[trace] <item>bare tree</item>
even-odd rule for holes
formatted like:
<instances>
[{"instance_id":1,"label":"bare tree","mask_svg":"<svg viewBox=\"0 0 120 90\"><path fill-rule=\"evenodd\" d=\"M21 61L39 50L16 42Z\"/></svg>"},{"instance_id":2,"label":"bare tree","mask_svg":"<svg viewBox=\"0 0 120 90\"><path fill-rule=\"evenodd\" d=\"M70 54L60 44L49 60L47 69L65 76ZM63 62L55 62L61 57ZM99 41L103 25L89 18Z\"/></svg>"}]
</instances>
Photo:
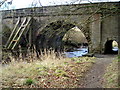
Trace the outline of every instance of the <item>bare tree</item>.
<instances>
[{"instance_id":1,"label":"bare tree","mask_svg":"<svg viewBox=\"0 0 120 90\"><path fill-rule=\"evenodd\" d=\"M42 5L40 0L33 0L31 6L34 7L41 7Z\"/></svg>"},{"instance_id":2,"label":"bare tree","mask_svg":"<svg viewBox=\"0 0 120 90\"><path fill-rule=\"evenodd\" d=\"M8 0L2 0L4 1L0 1L0 8L4 3Z\"/></svg>"},{"instance_id":3,"label":"bare tree","mask_svg":"<svg viewBox=\"0 0 120 90\"><path fill-rule=\"evenodd\" d=\"M9 9L9 6L12 5L13 0L7 1L9 0L3 0L1 1L0 2L0 8L4 10L7 9Z\"/></svg>"},{"instance_id":4,"label":"bare tree","mask_svg":"<svg viewBox=\"0 0 120 90\"><path fill-rule=\"evenodd\" d=\"M0 1L0 8L4 3L8 0L2 0L4 1ZM9 5L11 5L13 0L10 1L6 3Z\"/></svg>"}]
</instances>

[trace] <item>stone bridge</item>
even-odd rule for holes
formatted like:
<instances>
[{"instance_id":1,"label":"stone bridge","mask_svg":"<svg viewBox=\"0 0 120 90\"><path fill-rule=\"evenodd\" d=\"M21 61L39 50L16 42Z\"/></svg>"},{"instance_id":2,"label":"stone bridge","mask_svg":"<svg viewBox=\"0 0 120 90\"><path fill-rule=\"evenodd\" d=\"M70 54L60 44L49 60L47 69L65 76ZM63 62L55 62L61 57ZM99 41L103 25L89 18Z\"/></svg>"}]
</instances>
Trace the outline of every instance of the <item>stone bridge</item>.
<instances>
[{"instance_id":1,"label":"stone bridge","mask_svg":"<svg viewBox=\"0 0 120 90\"><path fill-rule=\"evenodd\" d=\"M29 42L33 44L37 44L36 46L40 47L44 47L48 46L52 47L52 44L50 45L50 42L52 42L58 46L61 48L61 42L59 46L56 41L61 41L62 39L63 37L67 31L74 27L78 27L82 32L85 36L88 42L89 50L89 52L99 53L103 53L110 49L111 48L107 48L112 46L112 41L114 41L114 40L118 42L118 39L120 35L118 35L120 31L119 32L120 27L119 29L120 7L119 2L105 3L106 2L102 3L86 4L64 5L50 6L49 6L30 8L18 9L14 10L10 10L0 11L0 13L2 16L0 20L1 20L1 22L3 34L4 36L4 32L6 33L4 37L3 35L3 45L5 44L7 40L6 37L9 37L9 35L17 21L18 17L21 17L21 19L24 19L24 17L33 17L31 25L29 29L31 32L32 33L28 36L27 36L31 41Z\"/></svg>"}]
</instances>

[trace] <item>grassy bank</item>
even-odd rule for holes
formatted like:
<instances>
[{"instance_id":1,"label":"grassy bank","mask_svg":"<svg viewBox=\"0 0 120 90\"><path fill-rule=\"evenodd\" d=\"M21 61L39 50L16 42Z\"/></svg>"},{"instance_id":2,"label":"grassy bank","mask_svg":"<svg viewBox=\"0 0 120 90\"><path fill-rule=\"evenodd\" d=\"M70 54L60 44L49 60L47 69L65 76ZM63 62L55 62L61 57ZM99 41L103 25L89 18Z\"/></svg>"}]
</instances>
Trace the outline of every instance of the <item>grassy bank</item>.
<instances>
[{"instance_id":1,"label":"grassy bank","mask_svg":"<svg viewBox=\"0 0 120 90\"><path fill-rule=\"evenodd\" d=\"M119 58L115 58L117 59L113 61L107 68L106 72L104 76L104 81L103 86L106 88L120 88L120 78L119 80L120 76L119 66L120 68L119 64L120 66L120 57L117 57Z\"/></svg>"},{"instance_id":2,"label":"grassy bank","mask_svg":"<svg viewBox=\"0 0 120 90\"><path fill-rule=\"evenodd\" d=\"M2 69L2 72L0 72L2 75L2 81L1 81L3 89L4 88L8 88L12 87L17 88L19 87L24 88L68 88L83 87L81 86L80 85L80 80L84 75L86 71L90 69L90 68L94 62L94 57L88 57L70 58L63 58L62 56L56 57L55 53L53 52L48 52L50 53L46 53L39 58L41 59L37 59L35 54L31 54L34 56L29 55L26 60L24 60L21 58L19 58L19 62L15 60L15 59L11 57L12 61L7 65L6 66L2 66L0 69Z\"/></svg>"}]
</instances>

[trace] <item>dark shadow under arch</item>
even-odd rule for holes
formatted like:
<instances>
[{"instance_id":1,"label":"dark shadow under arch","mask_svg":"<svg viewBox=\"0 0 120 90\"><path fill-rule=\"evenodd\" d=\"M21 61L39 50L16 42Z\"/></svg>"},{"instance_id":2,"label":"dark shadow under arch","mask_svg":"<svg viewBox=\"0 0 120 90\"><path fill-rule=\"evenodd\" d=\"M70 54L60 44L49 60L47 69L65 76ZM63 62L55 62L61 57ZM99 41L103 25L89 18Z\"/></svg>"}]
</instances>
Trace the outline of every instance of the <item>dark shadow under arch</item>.
<instances>
[{"instance_id":1,"label":"dark shadow under arch","mask_svg":"<svg viewBox=\"0 0 120 90\"><path fill-rule=\"evenodd\" d=\"M75 25L68 22L66 22L63 20L59 21L53 22L48 25L41 31L37 37L36 42L36 49L43 49L41 50L46 49L50 49L51 48L55 50L56 51L60 51L60 52L64 50L64 42L62 40L66 32L68 32L71 28L75 27Z\"/></svg>"},{"instance_id":2,"label":"dark shadow under arch","mask_svg":"<svg viewBox=\"0 0 120 90\"><path fill-rule=\"evenodd\" d=\"M107 54L117 54L118 52L119 51L114 51L112 50L113 48L112 44L114 40L108 40L105 44L105 48L104 53Z\"/></svg>"}]
</instances>

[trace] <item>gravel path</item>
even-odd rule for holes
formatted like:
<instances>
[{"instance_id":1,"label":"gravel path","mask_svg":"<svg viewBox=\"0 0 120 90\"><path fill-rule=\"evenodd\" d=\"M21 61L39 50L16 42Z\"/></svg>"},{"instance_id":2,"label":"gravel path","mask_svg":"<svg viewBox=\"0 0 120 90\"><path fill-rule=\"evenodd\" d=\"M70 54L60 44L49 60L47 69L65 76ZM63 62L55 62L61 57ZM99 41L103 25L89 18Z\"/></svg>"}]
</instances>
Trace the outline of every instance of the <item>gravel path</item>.
<instances>
[{"instance_id":1,"label":"gravel path","mask_svg":"<svg viewBox=\"0 0 120 90\"><path fill-rule=\"evenodd\" d=\"M112 61L113 59L114 61L115 55L95 55L96 59L96 62L93 66L90 71L88 71L85 77L82 81L84 83L80 84L84 87L82 88L102 88L102 78L106 69L106 68Z\"/></svg>"}]
</instances>

